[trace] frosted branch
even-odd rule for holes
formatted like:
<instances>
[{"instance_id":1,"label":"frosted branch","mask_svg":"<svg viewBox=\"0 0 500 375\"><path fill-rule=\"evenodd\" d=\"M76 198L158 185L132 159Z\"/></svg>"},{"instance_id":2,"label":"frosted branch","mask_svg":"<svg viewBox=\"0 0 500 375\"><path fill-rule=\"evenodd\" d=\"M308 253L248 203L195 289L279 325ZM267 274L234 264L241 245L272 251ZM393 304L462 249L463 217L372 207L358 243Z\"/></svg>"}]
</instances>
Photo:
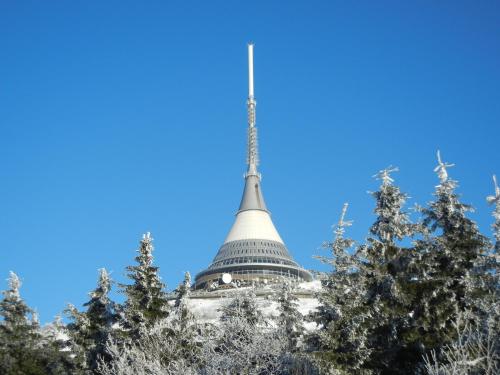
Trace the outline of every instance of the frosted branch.
<instances>
[{"instance_id":1,"label":"frosted branch","mask_svg":"<svg viewBox=\"0 0 500 375\"><path fill-rule=\"evenodd\" d=\"M344 203L341 214L341 216L338 223L335 227L334 234L335 232L335 240L339 240L342 239L345 232L345 227L351 226L352 225L352 221L344 221L348 206L348 203Z\"/></svg>"},{"instance_id":2,"label":"frosted branch","mask_svg":"<svg viewBox=\"0 0 500 375\"><path fill-rule=\"evenodd\" d=\"M20 295L19 290L21 286L21 282L17 274L12 271L10 271L10 275L8 281L10 289L11 294L17 297L21 296Z\"/></svg>"},{"instance_id":3,"label":"frosted branch","mask_svg":"<svg viewBox=\"0 0 500 375\"><path fill-rule=\"evenodd\" d=\"M448 179L448 175L447 168L453 167L456 164L447 163L442 161L440 153L438 149L437 154L438 164L433 171L437 173L441 183L445 183Z\"/></svg>"},{"instance_id":4,"label":"frosted branch","mask_svg":"<svg viewBox=\"0 0 500 375\"><path fill-rule=\"evenodd\" d=\"M382 181L382 185L391 185L394 181L390 176L391 173L399 171L399 168L390 166L380 171L372 177Z\"/></svg>"},{"instance_id":5,"label":"frosted branch","mask_svg":"<svg viewBox=\"0 0 500 375\"><path fill-rule=\"evenodd\" d=\"M500 189L497 182L496 176L494 174L493 178L494 186L494 191L495 191L494 195L487 197L487 201L490 205L494 206L493 214L492 215L495 220L494 224L492 225L495 236L497 243L497 247L500 242Z\"/></svg>"}]
</instances>

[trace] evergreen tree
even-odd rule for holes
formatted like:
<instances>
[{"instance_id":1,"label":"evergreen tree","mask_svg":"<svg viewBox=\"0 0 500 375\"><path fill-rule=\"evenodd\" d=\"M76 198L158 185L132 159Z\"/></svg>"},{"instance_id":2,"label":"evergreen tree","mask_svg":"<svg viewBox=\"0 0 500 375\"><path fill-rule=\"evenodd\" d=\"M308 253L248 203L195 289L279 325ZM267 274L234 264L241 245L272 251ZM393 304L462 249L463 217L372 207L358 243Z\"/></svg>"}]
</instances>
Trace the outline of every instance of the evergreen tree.
<instances>
[{"instance_id":1,"label":"evergreen tree","mask_svg":"<svg viewBox=\"0 0 500 375\"><path fill-rule=\"evenodd\" d=\"M153 266L153 240L149 232L145 234L140 242L139 254L135 259L138 264L134 266L127 266L128 276L133 282L131 285L121 285L122 291L127 297L123 311L125 328L129 330L130 335L135 336L137 335L141 327L154 325L158 321L167 317L169 313L169 306L167 297L164 290L165 286L162 282L158 274L158 267Z\"/></svg>"},{"instance_id":2,"label":"evergreen tree","mask_svg":"<svg viewBox=\"0 0 500 375\"><path fill-rule=\"evenodd\" d=\"M420 273L417 278L418 289L416 298L419 302L415 309L415 319L419 328L421 342L423 351L437 350L438 356L441 349L452 342L456 335L453 325L457 313L466 309L482 314L479 301L488 293L489 266L488 255L490 244L487 238L480 233L475 223L466 216L467 212L472 211L472 207L461 202L455 190L459 184L448 177L448 168L454 165L442 161L438 150L438 165L435 169L440 183L436 186L435 199L425 208L421 208L426 234L421 240L417 241L416 249L421 259Z\"/></svg>"},{"instance_id":3,"label":"evergreen tree","mask_svg":"<svg viewBox=\"0 0 500 375\"><path fill-rule=\"evenodd\" d=\"M186 272L184 277L184 281L180 284L176 290L176 298L174 306L176 308L178 308L186 304L189 297L191 286L191 276L189 272Z\"/></svg>"},{"instance_id":4,"label":"evergreen tree","mask_svg":"<svg viewBox=\"0 0 500 375\"><path fill-rule=\"evenodd\" d=\"M181 327L188 326L190 322L194 320L194 315L190 311L188 305L188 301L190 293L191 285L191 276L189 272L186 272L185 275L184 280L178 287L176 291L177 293L176 299L174 305L174 310L176 319L179 323Z\"/></svg>"},{"instance_id":5,"label":"evergreen tree","mask_svg":"<svg viewBox=\"0 0 500 375\"><path fill-rule=\"evenodd\" d=\"M60 316L56 316L55 320L51 323L43 327L40 331L41 338L38 345L41 357L44 358L46 374L60 375L67 374L75 375L79 374L83 374L83 372L74 359L74 356L71 350L71 346L69 342L69 333L66 327L62 322Z\"/></svg>"},{"instance_id":6,"label":"evergreen tree","mask_svg":"<svg viewBox=\"0 0 500 375\"><path fill-rule=\"evenodd\" d=\"M188 363L198 364L199 360L197 357L200 353L200 344L202 340L201 333L203 329L189 308L188 301L191 288L191 276L189 272L186 272L183 282L178 286L176 299L173 310L170 314L169 318L171 321L171 333L172 339L178 347L178 356L172 359L174 361L182 360Z\"/></svg>"},{"instance_id":7,"label":"evergreen tree","mask_svg":"<svg viewBox=\"0 0 500 375\"><path fill-rule=\"evenodd\" d=\"M442 162L438 151L438 165L435 169L439 177L440 183L436 188L436 200L430 203L428 208L422 209L424 217L424 224L433 232L437 232L437 236L431 239L430 247L439 273L439 277L444 283L443 288L449 290L452 294L447 302L455 306L457 303L462 310L465 306L466 300L467 283L471 281L471 277L478 276L471 274L475 267L488 252L489 242L485 236L480 233L475 223L467 217L466 213L473 210L471 206L461 203L458 196L455 192L458 183L448 177L447 168L454 165Z\"/></svg>"},{"instance_id":8,"label":"evergreen tree","mask_svg":"<svg viewBox=\"0 0 500 375\"><path fill-rule=\"evenodd\" d=\"M287 351L294 352L298 350L298 342L304 331L303 320L303 316L298 310L298 299L294 293L294 289L290 282L284 280L282 286L281 284L277 298L279 315L277 318L277 323L278 329L282 332L282 336L286 338L287 342Z\"/></svg>"},{"instance_id":9,"label":"evergreen tree","mask_svg":"<svg viewBox=\"0 0 500 375\"><path fill-rule=\"evenodd\" d=\"M224 322L233 319L240 319L253 326L264 323L264 319L256 304L256 297L254 291L242 291L236 294L229 303L221 308L221 321Z\"/></svg>"},{"instance_id":10,"label":"evergreen tree","mask_svg":"<svg viewBox=\"0 0 500 375\"><path fill-rule=\"evenodd\" d=\"M130 337L120 340L115 337L108 341L108 350L112 356L112 360L107 363L101 362L100 368L103 375L111 374L116 375L141 375L145 373L160 374L194 374L204 360L202 354L202 343L207 332L205 328L198 323L189 309L188 302L191 278L187 271L184 280L176 290L177 296L174 306L167 317L158 321L151 326L145 324L140 326L135 337Z\"/></svg>"},{"instance_id":11,"label":"evergreen tree","mask_svg":"<svg viewBox=\"0 0 500 375\"><path fill-rule=\"evenodd\" d=\"M0 312L3 319L1 323L1 328L2 332L14 338L20 337L24 339L30 336L34 326L37 326L36 319L33 318L35 314L33 310L29 308L20 295L20 290L21 282L19 278L15 273L11 271L9 279L9 289L2 292L4 297L0 304ZM28 319L31 314L32 320Z\"/></svg>"},{"instance_id":12,"label":"evergreen tree","mask_svg":"<svg viewBox=\"0 0 500 375\"><path fill-rule=\"evenodd\" d=\"M371 352L368 360L364 366L372 370L378 369L385 374L408 374L408 368L415 368L421 359L418 342L412 333L414 292L413 271L417 259L413 248L403 246L406 242L418 232L418 226L411 223L407 214L403 209L408 196L393 184L390 174L399 169L390 167L379 172L376 177L381 180L380 190L371 194L376 200L375 212L377 219L370 229L371 236L367 239L367 244L360 248L360 254L364 260L362 269L366 286L365 306L372 314L368 327L368 344Z\"/></svg>"},{"instance_id":13,"label":"evergreen tree","mask_svg":"<svg viewBox=\"0 0 500 375\"><path fill-rule=\"evenodd\" d=\"M488 350L489 357L493 357L495 363L494 368L496 371L500 370L500 340L497 338L500 337L500 189L497 183L496 176L493 176L494 186L494 195L487 197L488 203L494 206L493 214L494 220L492 227L495 240L495 243L487 257L487 272L483 279L486 279L487 288L492 292L484 296L481 309L484 313L481 320L482 326L482 335L487 338L491 337L496 338L493 345L484 345Z\"/></svg>"},{"instance_id":14,"label":"evergreen tree","mask_svg":"<svg viewBox=\"0 0 500 375\"><path fill-rule=\"evenodd\" d=\"M126 338L120 339L112 338L108 341L107 349L111 357L109 361L99 363L99 370L101 375L142 375L146 374L157 375L176 375L180 374L189 375L201 374L198 370L200 363L204 361L201 351L202 340L208 336L200 326L198 330L192 329L179 330L179 326L173 317L174 312L166 318L149 327L145 326L140 329L140 335L136 338ZM193 332L197 333L195 340L200 345L193 345Z\"/></svg>"},{"instance_id":15,"label":"evergreen tree","mask_svg":"<svg viewBox=\"0 0 500 375\"><path fill-rule=\"evenodd\" d=\"M380 250L376 255L389 260L395 256L399 255L398 249L391 249L397 240L402 240L406 237L413 235L415 227L409 221L408 214L402 210L408 198L407 194L401 192L399 188L393 184L394 181L390 174L399 170L398 168L388 167L374 176L381 181L380 191L370 193L376 201L376 207L374 211L377 216L375 223L370 227L370 233L376 237L370 242L380 242L386 246L377 246Z\"/></svg>"},{"instance_id":16,"label":"evergreen tree","mask_svg":"<svg viewBox=\"0 0 500 375\"><path fill-rule=\"evenodd\" d=\"M500 254L500 188L497 183L496 176L493 176L494 186L495 192L493 196L488 196L487 201L489 204L494 206L494 210L492 215L495 219L492 227L495 239L495 244L494 248L496 254Z\"/></svg>"},{"instance_id":17,"label":"evergreen tree","mask_svg":"<svg viewBox=\"0 0 500 375\"><path fill-rule=\"evenodd\" d=\"M203 348L205 361L202 373L209 375L222 374L279 374L283 364L282 358L285 352L286 340L284 340L279 331L270 325L264 318L257 306L255 295L253 291L240 291L222 310L220 326L206 342Z\"/></svg>"},{"instance_id":18,"label":"evergreen tree","mask_svg":"<svg viewBox=\"0 0 500 375\"><path fill-rule=\"evenodd\" d=\"M370 353L367 344L366 321L371 317L364 307L365 285L362 273L362 260L355 254L348 252L354 244L353 240L344 236L346 227L352 225L352 221L346 221L345 217L348 205L345 203L340 219L335 229L333 242L325 243L324 247L331 251L331 257L318 257L322 262L332 266L332 271L328 274L328 278L322 282L323 289L318 296L320 303L317 312L311 315L318 326L318 331L311 334L308 338L308 343L314 359L323 373L336 372L344 374L355 373L364 373L361 367Z\"/></svg>"},{"instance_id":19,"label":"evergreen tree","mask_svg":"<svg viewBox=\"0 0 500 375\"><path fill-rule=\"evenodd\" d=\"M68 352L61 352L61 348L53 337L45 337L41 331L36 313L28 307L20 295L19 290L21 283L17 275L11 271L9 281L9 289L3 292L4 297L0 304L0 360L0 373L7 375L30 375L47 374L51 375L78 374Z\"/></svg>"},{"instance_id":20,"label":"evergreen tree","mask_svg":"<svg viewBox=\"0 0 500 375\"><path fill-rule=\"evenodd\" d=\"M43 374L43 368L33 356L38 338L37 327L29 317L33 315L33 310L29 308L20 295L19 291L21 284L19 277L13 272L10 272L9 283L9 289L3 292L4 297L0 304L0 316L2 319L0 322L0 373L5 374Z\"/></svg>"},{"instance_id":21,"label":"evergreen tree","mask_svg":"<svg viewBox=\"0 0 500 375\"><path fill-rule=\"evenodd\" d=\"M378 371L385 374L408 374L408 368L422 359L411 334L413 297L411 292L412 268L415 263L415 255L413 249L400 246L403 241L414 235L418 227L410 223L408 215L402 210L407 198L393 183L390 173L396 171L396 168L386 168L375 176L382 181L379 190L370 194L376 199L375 213L378 217L370 229L371 236L367 239L367 243L357 248L356 252L352 255L347 251L353 244L352 240L343 238L345 228L351 223L344 221L346 205L336 230L334 242L327 245L332 251L333 258L322 259L333 266L333 271L325 283L324 293L320 297L321 305L316 322L320 324L320 332L317 343L319 350L315 353L324 371L336 370L348 374L353 373L368 374Z\"/></svg>"},{"instance_id":22,"label":"evergreen tree","mask_svg":"<svg viewBox=\"0 0 500 375\"><path fill-rule=\"evenodd\" d=\"M494 205L493 215L494 219L492 227L495 240L495 244L488 255L488 268L491 272L487 273L490 277L490 290L493 290L494 301L498 302L500 299L500 187L497 185L496 176L493 176L495 195L487 197L488 204Z\"/></svg>"},{"instance_id":23,"label":"evergreen tree","mask_svg":"<svg viewBox=\"0 0 500 375\"><path fill-rule=\"evenodd\" d=\"M90 370L94 373L98 373L97 368L98 361L102 360L106 361L109 357L105 347L107 341L112 333L113 324L117 322L117 316L115 312L115 305L110 299L108 295L111 287L111 281L107 272L105 269L100 269L98 283L96 289L89 293L91 299L84 304L86 311L80 313L72 304L68 307L67 312L72 322L68 324L68 327L73 347L76 355L84 363L81 363L82 367Z\"/></svg>"}]
</instances>

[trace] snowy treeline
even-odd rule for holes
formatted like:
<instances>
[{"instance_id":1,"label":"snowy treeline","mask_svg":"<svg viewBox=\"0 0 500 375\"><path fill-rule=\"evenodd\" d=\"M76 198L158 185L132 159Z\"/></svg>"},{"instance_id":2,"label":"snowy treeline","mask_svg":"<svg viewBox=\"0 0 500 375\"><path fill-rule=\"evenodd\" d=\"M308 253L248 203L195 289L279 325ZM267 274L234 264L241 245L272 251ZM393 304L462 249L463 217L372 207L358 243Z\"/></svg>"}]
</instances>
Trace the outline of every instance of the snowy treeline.
<instances>
[{"instance_id":1,"label":"snowy treeline","mask_svg":"<svg viewBox=\"0 0 500 375\"><path fill-rule=\"evenodd\" d=\"M461 202L456 192L457 183L448 176L449 164L442 162L439 155L436 171L439 180L433 200L424 207L416 206L417 220L412 221L404 208L408 196L397 187L391 175L397 168L382 169L376 176L381 182L378 190L371 193L375 201L376 218L365 241L358 243L348 237L347 203L343 208L331 242L324 243L328 254L317 258L331 266L317 295L321 305L306 317L300 314L294 284L285 282L274 291L279 313L269 318L257 307L254 288L244 288L221 308L220 321L214 324L198 320L189 307L191 279L188 273L175 291L176 299L170 302L153 260L153 240L148 233L142 238L134 266L127 267L128 284L118 285L126 300L122 305L114 302L108 297L112 283L106 270L100 269L97 285L82 310L70 305L65 312L70 322L64 325L60 320L40 328L35 312L25 304L19 292L21 282L12 272L0 306L0 374L98 374L102 375L177 374L420 374L438 375L500 374L500 302L499 298L500 192L495 180L494 194L487 198L493 209L493 242L467 217L471 207ZM305 330L305 325L317 328Z\"/></svg>"}]
</instances>

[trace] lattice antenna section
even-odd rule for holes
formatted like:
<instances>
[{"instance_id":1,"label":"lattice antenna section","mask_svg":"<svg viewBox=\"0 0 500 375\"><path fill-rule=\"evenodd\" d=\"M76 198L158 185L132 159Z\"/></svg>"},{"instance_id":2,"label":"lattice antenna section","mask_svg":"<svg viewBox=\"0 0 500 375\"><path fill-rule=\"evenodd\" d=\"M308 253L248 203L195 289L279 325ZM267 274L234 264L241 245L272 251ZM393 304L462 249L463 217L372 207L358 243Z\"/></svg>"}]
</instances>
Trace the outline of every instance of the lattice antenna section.
<instances>
[{"instance_id":1,"label":"lattice antenna section","mask_svg":"<svg viewBox=\"0 0 500 375\"><path fill-rule=\"evenodd\" d=\"M258 145L258 141L256 123L256 102L254 97L253 62L253 44L248 44L248 48L249 88L249 93L247 102L248 120L248 134L247 157L248 170L246 175L258 175L257 168L259 164Z\"/></svg>"},{"instance_id":2,"label":"lattice antenna section","mask_svg":"<svg viewBox=\"0 0 500 375\"><path fill-rule=\"evenodd\" d=\"M256 168L259 164L258 145L258 139L257 128L255 125L255 103L248 105L248 109L249 113L248 116L249 120L248 133L248 138L247 163L250 168L253 164Z\"/></svg>"}]
</instances>

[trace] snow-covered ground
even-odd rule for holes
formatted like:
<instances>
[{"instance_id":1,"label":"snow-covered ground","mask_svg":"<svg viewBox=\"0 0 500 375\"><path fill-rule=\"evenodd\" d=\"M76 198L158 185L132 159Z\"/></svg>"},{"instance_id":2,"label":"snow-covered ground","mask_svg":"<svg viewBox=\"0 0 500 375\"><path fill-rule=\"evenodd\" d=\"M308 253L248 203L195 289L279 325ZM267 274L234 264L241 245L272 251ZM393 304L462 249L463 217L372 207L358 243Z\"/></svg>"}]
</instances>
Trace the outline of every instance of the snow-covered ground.
<instances>
[{"instance_id":1,"label":"snow-covered ground","mask_svg":"<svg viewBox=\"0 0 500 375\"><path fill-rule=\"evenodd\" d=\"M235 293L239 293L249 289L247 288L221 290L210 292L194 292L189 299L188 305L195 316L201 321L209 323L217 323L221 314L221 308L230 302ZM321 288L321 284L319 280L308 282L304 282L297 285L296 294L299 301L298 309L301 314L307 315L318 307L319 303L315 295ZM257 306L266 317L278 316L278 304L275 290L270 285L262 288L257 288L252 291L256 294ZM305 326L309 329L313 329L314 327Z\"/></svg>"}]
</instances>

